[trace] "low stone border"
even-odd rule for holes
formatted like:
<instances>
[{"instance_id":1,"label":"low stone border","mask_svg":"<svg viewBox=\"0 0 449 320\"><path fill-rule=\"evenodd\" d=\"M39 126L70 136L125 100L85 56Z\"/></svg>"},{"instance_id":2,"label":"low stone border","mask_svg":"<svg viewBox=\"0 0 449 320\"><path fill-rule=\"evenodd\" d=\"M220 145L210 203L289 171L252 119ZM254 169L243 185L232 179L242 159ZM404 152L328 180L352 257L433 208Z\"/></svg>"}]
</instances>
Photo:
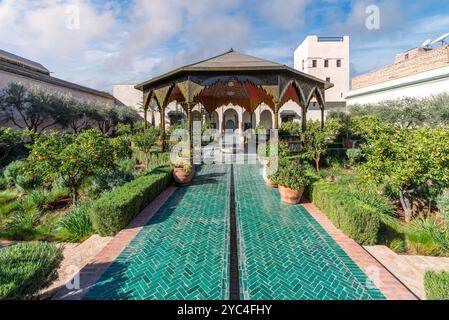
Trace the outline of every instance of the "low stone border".
<instances>
[{"instance_id":1,"label":"low stone border","mask_svg":"<svg viewBox=\"0 0 449 320\"><path fill-rule=\"evenodd\" d=\"M59 290L52 299L55 300L81 300L92 286L100 279L102 275L142 229L153 216L175 191L176 187L173 185L169 187L161 194L147 207L124 229L115 236L98 255L93 258L80 272L80 290L69 290L64 287Z\"/></svg>"},{"instance_id":2,"label":"low stone border","mask_svg":"<svg viewBox=\"0 0 449 320\"><path fill-rule=\"evenodd\" d=\"M363 247L347 236L340 230L336 228L330 220L316 206L311 203L306 203L302 205L325 230L355 262L362 270L374 283L389 300L417 300L418 298L403 284L388 270L367 251Z\"/></svg>"}]
</instances>

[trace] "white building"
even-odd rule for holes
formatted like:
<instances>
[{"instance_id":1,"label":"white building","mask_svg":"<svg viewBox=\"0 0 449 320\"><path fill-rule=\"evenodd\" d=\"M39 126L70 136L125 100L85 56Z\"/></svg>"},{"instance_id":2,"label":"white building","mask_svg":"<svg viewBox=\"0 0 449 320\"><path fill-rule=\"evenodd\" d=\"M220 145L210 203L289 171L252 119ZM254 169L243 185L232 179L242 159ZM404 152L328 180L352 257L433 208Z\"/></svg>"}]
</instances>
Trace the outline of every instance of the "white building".
<instances>
[{"instance_id":1,"label":"white building","mask_svg":"<svg viewBox=\"0 0 449 320\"><path fill-rule=\"evenodd\" d=\"M417 48L397 55L393 64L372 71L353 78L352 85L352 90L348 93L347 100L348 105L376 103L386 100L398 99L406 97L411 97L422 98L441 93L449 92L449 44L435 49L429 48Z\"/></svg>"},{"instance_id":2,"label":"white building","mask_svg":"<svg viewBox=\"0 0 449 320\"><path fill-rule=\"evenodd\" d=\"M343 108L346 104L346 95L349 90L350 80L350 63L349 59L350 55L349 50L350 41L348 36L338 37L319 37L314 35L310 35L299 45L294 54L294 67L298 70L309 74L321 79L325 80L334 84L334 87L326 91L326 109L337 108Z\"/></svg>"}]
</instances>

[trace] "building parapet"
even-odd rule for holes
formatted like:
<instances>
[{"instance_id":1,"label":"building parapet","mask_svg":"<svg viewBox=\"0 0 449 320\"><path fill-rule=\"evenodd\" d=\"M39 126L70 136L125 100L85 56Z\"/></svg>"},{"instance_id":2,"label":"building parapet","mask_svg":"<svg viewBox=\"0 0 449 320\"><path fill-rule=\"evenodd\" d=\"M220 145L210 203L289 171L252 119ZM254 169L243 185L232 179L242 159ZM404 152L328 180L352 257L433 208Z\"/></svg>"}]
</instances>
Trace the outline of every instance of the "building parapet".
<instances>
[{"instance_id":1,"label":"building parapet","mask_svg":"<svg viewBox=\"0 0 449 320\"><path fill-rule=\"evenodd\" d=\"M353 78L352 83L352 90L361 89L370 86L414 75L425 72L444 67L449 66L449 44L440 48L432 49L418 48L396 56L395 63L375 70Z\"/></svg>"}]
</instances>

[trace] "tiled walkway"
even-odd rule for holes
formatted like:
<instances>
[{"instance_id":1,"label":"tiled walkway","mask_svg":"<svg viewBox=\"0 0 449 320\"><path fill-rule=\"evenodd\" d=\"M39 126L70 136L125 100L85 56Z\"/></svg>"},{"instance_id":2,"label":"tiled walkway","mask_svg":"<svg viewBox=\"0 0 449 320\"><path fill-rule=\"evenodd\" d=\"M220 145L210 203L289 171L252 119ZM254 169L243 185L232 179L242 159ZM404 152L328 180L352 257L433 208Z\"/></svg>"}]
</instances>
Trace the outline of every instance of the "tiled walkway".
<instances>
[{"instance_id":1,"label":"tiled walkway","mask_svg":"<svg viewBox=\"0 0 449 320\"><path fill-rule=\"evenodd\" d=\"M413 298L401 284L358 245L330 224L323 214L311 205L301 206L288 206L281 203L278 190L265 187L257 165L234 165L234 184L235 201L231 201L231 165L204 165L198 173L192 186L176 189L164 204L160 201L136 219L136 223L145 218L138 229L125 229L116 237L98 258L81 272L81 277L93 278L84 299L179 299L210 300L230 298L230 283L234 284L238 274L240 286L240 299L312 299L354 300L365 299L408 299ZM235 212L237 220L237 241L239 272L230 274L230 262L235 256L230 254L230 212ZM380 272L382 294L365 274L374 264Z\"/></svg>"},{"instance_id":2,"label":"tiled walkway","mask_svg":"<svg viewBox=\"0 0 449 320\"><path fill-rule=\"evenodd\" d=\"M230 167L222 164L212 166L203 166L192 185L186 188L179 188L143 228L130 244L112 264L93 288L86 294L85 299L98 299L102 300L117 299L202 299L211 300L228 298L229 222Z\"/></svg>"},{"instance_id":3,"label":"tiled walkway","mask_svg":"<svg viewBox=\"0 0 449 320\"><path fill-rule=\"evenodd\" d=\"M278 190L265 187L262 178L258 173L258 166L235 166L234 174L235 180L236 210L239 238L241 299L280 299L299 300L310 299L314 300L330 299L334 300L385 299L382 294L343 250L325 231L302 206L289 206L280 203Z\"/></svg>"}]
</instances>

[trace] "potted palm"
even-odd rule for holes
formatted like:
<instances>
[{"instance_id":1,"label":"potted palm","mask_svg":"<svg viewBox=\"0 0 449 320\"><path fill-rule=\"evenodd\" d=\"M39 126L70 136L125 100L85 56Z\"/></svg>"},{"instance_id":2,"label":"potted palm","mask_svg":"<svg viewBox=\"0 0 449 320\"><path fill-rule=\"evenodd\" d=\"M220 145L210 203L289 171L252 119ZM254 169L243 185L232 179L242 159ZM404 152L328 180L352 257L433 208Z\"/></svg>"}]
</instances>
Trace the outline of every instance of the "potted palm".
<instances>
[{"instance_id":1,"label":"potted palm","mask_svg":"<svg viewBox=\"0 0 449 320\"><path fill-rule=\"evenodd\" d=\"M279 185L279 190L281 197L282 201L287 204L295 205L299 203L304 192L305 187L310 184L310 179L304 169L304 166L297 160L289 161L291 160L284 160L280 162L278 172L274 175L272 179Z\"/></svg>"},{"instance_id":2,"label":"potted palm","mask_svg":"<svg viewBox=\"0 0 449 320\"><path fill-rule=\"evenodd\" d=\"M259 158L262 163L263 167L263 178L267 186L271 188L277 188L278 186L276 183L271 180L271 177L273 173L270 164L274 161L274 157L270 156L270 144L265 143L261 144L260 143L258 150L258 154Z\"/></svg>"}]
</instances>

